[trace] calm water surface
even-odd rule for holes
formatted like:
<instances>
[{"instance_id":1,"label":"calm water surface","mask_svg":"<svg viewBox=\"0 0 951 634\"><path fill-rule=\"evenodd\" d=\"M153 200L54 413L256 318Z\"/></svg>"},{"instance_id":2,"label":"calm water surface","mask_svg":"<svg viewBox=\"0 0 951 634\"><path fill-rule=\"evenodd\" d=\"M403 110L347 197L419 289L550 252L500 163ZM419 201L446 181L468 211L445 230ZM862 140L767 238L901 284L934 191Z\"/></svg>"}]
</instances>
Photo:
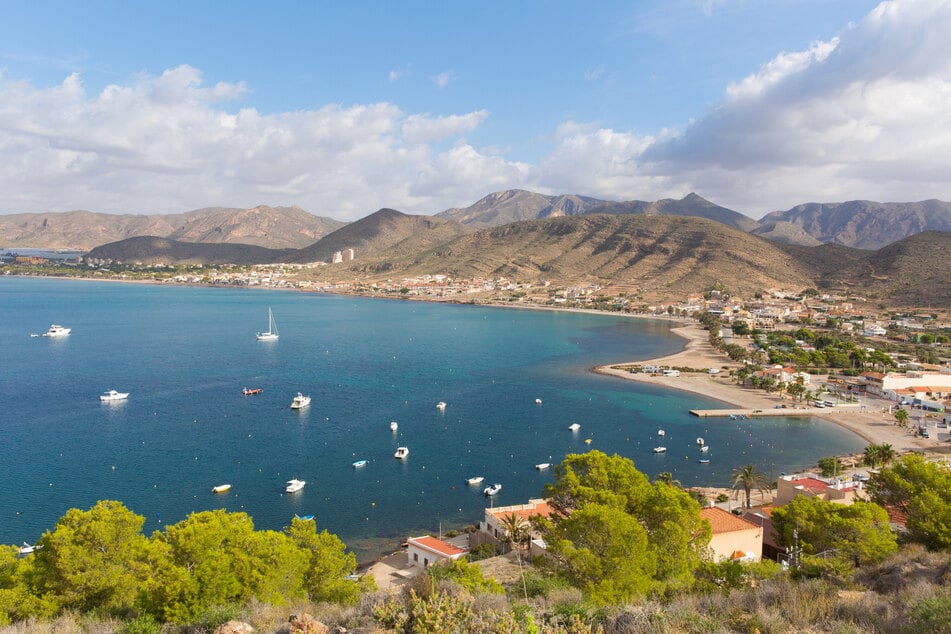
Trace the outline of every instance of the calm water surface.
<instances>
[{"instance_id":1,"label":"calm water surface","mask_svg":"<svg viewBox=\"0 0 951 634\"><path fill-rule=\"evenodd\" d=\"M100 499L116 499L146 518L146 532L180 520L191 512L219 508L250 513L257 528L280 529L296 514L315 514L319 526L337 534L363 559L391 550L401 537L478 522L486 503L481 487L466 486L465 479L479 474L504 486L494 505L516 504L537 496L552 476L533 465L560 462L567 453L596 449L629 457L648 475L670 470L683 484L727 485L733 467L751 462L776 475L809 465L821 456L860 450L863 440L819 419L702 420L689 416L687 409L722 405L709 399L592 374L591 366L670 354L683 346L666 323L610 316L393 301L299 293L105 283L49 279L1 278L0 291L0 543L33 542L71 507L88 508ZM253 334L266 328L268 307L272 308L281 334L278 342L257 342ZM45 331L54 322L73 329L63 340L28 336ZM126 402L100 403L98 393L111 389L132 393ZM313 396L312 406L299 412L288 408L297 391ZM711 464L697 463L697 435L709 444ZM284 494L285 481L295 477L308 482L300 494ZM652 454L658 428L665 429L666 455ZM397 462L391 455L400 444L410 448L409 459ZM229 494L212 494L212 485L233 484ZM261 395L243 397L242 387L263 387ZM575 421L582 426L576 434L566 428ZM362 458L369 463L360 469L350 466Z\"/></svg>"}]
</instances>

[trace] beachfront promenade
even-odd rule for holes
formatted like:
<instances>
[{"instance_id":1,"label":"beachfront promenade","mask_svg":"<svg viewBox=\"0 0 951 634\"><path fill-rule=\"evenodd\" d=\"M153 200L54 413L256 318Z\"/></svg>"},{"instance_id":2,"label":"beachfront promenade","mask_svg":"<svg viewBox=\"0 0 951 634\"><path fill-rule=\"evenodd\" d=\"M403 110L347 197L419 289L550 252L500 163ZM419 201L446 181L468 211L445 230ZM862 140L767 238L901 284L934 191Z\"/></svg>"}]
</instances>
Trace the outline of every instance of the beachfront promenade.
<instances>
[{"instance_id":1,"label":"beachfront promenade","mask_svg":"<svg viewBox=\"0 0 951 634\"><path fill-rule=\"evenodd\" d=\"M826 413L819 409L806 407L776 407L767 409L745 409L737 408L715 409L695 409L689 410L690 414L701 418L716 417L742 418L759 417L794 416L816 416ZM840 405L839 412L847 408L853 411L864 411L864 407L857 405Z\"/></svg>"}]
</instances>

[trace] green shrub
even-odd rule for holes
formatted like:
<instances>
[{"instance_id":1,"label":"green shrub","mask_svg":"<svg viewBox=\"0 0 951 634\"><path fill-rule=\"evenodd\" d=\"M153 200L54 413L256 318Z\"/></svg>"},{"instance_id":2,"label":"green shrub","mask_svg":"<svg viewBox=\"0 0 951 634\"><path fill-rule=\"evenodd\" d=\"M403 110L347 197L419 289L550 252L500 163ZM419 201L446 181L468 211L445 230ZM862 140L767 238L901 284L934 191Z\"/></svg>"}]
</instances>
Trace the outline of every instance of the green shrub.
<instances>
[{"instance_id":1,"label":"green shrub","mask_svg":"<svg viewBox=\"0 0 951 634\"><path fill-rule=\"evenodd\" d=\"M146 614L135 618L127 622L122 630L123 634L159 634L162 628L161 624L150 614Z\"/></svg>"},{"instance_id":2,"label":"green shrub","mask_svg":"<svg viewBox=\"0 0 951 634\"><path fill-rule=\"evenodd\" d=\"M910 607L907 614L908 620L907 631L912 632L928 631L933 632L951 632L951 596L944 595L921 599L913 602Z\"/></svg>"}]
</instances>

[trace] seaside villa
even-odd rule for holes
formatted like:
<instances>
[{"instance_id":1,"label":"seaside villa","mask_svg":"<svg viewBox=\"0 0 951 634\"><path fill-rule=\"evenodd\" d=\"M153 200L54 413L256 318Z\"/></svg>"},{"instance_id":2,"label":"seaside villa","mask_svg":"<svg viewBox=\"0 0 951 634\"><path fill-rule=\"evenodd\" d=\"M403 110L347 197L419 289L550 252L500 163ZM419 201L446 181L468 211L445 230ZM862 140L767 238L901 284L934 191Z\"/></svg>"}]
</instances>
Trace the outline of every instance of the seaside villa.
<instances>
[{"instance_id":1,"label":"seaside villa","mask_svg":"<svg viewBox=\"0 0 951 634\"><path fill-rule=\"evenodd\" d=\"M533 556L545 553L546 549L544 542L540 537L532 524L532 518L537 517L547 518L556 511L543 499L532 499L526 504L489 508L485 509L484 521L480 523L478 532L471 536L470 543L475 545L489 543L501 546L506 536L506 530L503 526L505 519L513 514L529 524L531 541L530 554Z\"/></svg>"},{"instance_id":2,"label":"seaside villa","mask_svg":"<svg viewBox=\"0 0 951 634\"><path fill-rule=\"evenodd\" d=\"M749 562L758 562L762 559L764 527L746 518L737 516L719 507L714 506L701 509L700 514L702 518L708 521L711 527L711 539L709 547L715 562L727 560Z\"/></svg>"},{"instance_id":3,"label":"seaside villa","mask_svg":"<svg viewBox=\"0 0 951 634\"><path fill-rule=\"evenodd\" d=\"M440 561L454 561L468 554L468 550L431 536L409 538L407 554L409 565L427 568Z\"/></svg>"},{"instance_id":4,"label":"seaside villa","mask_svg":"<svg viewBox=\"0 0 951 634\"><path fill-rule=\"evenodd\" d=\"M853 483L849 482L843 482L838 479L826 479L810 474L796 474L781 476L777 481L777 487L772 506L782 506L789 503L798 495L817 498L827 501L850 505L855 501L863 499L863 485L861 481Z\"/></svg>"}]
</instances>

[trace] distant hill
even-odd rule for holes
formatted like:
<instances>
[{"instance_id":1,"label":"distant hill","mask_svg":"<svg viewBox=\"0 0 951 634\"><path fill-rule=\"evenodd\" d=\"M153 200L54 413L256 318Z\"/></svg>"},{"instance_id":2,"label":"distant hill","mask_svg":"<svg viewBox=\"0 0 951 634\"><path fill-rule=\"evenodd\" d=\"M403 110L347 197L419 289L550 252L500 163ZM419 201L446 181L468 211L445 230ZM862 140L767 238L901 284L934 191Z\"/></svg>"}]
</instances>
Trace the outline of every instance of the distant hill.
<instances>
[{"instance_id":1,"label":"distant hill","mask_svg":"<svg viewBox=\"0 0 951 634\"><path fill-rule=\"evenodd\" d=\"M763 216L760 221L761 229L755 231L769 238L767 226L788 223L820 243L834 243L865 249L876 249L923 231L951 231L951 203L935 200L906 203L881 203L870 201L855 200L841 203L811 203L799 205L786 211L776 211Z\"/></svg>"},{"instance_id":2,"label":"distant hill","mask_svg":"<svg viewBox=\"0 0 951 634\"><path fill-rule=\"evenodd\" d=\"M548 196L522 190L509 190L490 194L469 207L446 210L437 214L438 217L450 218L465 224L478 227L492 227L522 220L591 214L629 214L690 216L706 218L749 232L758 226L756 221L738 212L714 204L693 193L680 200L666 199L653 202L637 201L611 202L588 197L572 195Z\"/></svg>"},{"instance_id":3,"label":"distant hill","mask_svg":"<svg viewBox=\"0 0 951 634\"><path fill-rule=\"evenodd\" d=\"M140 262L144 264L188 264L221 265L225 264L246 265L284 261L295 250L289 249L277 250L248 244L220 243L216 244L185 242L152 236L131 238L99 246L86 253L86 259L116 260L128 263Z\"/></svg>"},{"instance_id":4,"label":"distant hill","mask_svg":"<svg viewBox=\"0 0 951 634\"><path fill-rule=\"evenodd\" d=\"M472 231L459 223L448 219L417 215L408 215L392 209L384 208L362 219L349 224L325 236L315 243L294 253L287 261L300 263L318 261L330 262L335 252L353 248L359 260L377 255L388 250L394 253L414 253Z\"/></svg>"},{"instance_id":5,"label":"distant hill","mask_svg":"<svg viewBox=\"0 0 951 634\"><path fill-rule=\"evenodd\" d=\"M523 221L470 233L413 255L386 251L370 261L359 260L350 267L355 273L371 273L385 270L407 274L442 273L465 277L482 276L492 278L503 276L516 280L555 280L561 283L599 282L630 285L670 296L709 289L719 282L734 291L752 292L770 287L804 288L813 284L810 267L788 256L777 245L715 221L694 217L597 214Z\"/></svg>"},{"instance_id":6,"label":"distant hill","mask_svg":"<svg viewBox=\"0 0 951 634\"><path fill-rule=\"evenodd\" d=\"M22 247L87 250L96 246L138 236L157 236L187 242L253 244L270 248L301 248L346 224L332 219L314 216L297 207L277 207L259 206L249 209L209 208L178 214L160 215L107 214L81 211L41 214L0 215L0 247L9 248Z\"/></svg>"}]
</instances>

